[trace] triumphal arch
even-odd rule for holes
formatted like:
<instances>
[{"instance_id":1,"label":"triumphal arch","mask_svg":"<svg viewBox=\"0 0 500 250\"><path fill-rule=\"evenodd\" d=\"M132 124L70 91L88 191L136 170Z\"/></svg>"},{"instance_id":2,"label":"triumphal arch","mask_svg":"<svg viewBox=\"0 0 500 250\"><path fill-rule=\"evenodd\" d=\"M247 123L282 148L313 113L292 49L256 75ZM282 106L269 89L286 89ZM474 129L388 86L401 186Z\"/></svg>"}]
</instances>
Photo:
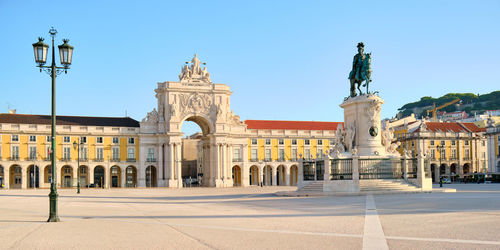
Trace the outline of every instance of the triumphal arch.
<instances>
[{"instance_id":1,"label":"triumphal arch","mask_svg":"<svg viewBox=\"0 0 500 250\"><path fill-rule=\"evenodd\" d=\"M199 125L202 131L202 135L198 148L199 160L202 174L201 178L203 186L222 187L234 186L231 170L233 148L238 147L246 160L247 156L248 138L246 126L230 108L230 100L231 92L229 86L212 82L206 67L202 68L202 64L196 54L190 62L183 66L178 81L159 82L155 90L157 101L157 108L153 109L140 124L139 166L138 177L139 186L183 187L182 172L182 136L181 127L184 121L192 121Z\"/></svg>"}]
</instances>

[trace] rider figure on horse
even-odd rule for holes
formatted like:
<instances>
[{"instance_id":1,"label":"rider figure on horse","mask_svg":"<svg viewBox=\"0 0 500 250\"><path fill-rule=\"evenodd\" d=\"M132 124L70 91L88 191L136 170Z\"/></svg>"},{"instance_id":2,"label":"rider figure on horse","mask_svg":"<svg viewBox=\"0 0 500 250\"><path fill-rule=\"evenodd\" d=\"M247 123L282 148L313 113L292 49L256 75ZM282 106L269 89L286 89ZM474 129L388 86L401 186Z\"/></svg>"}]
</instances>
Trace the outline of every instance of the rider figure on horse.
<instances>
[{"instance_id":1,"label":"rider figure on horse","mask_svg":"<svg viewBox=\"0 0 500 250\"><path fill-rule=\"evenodd\" d=\"M371 80L370 78L371 74L370 64L371 54L369 53L364 53L364 45L361 41L357 46L358 50L358 54L355 55L353 59L353 65L352 70L349 75L350 83L350 97L354 97L357 95L355 90L356 86L356 82L358 84L357 88L362 96L363 94L359 87L364 80L366 82L362 85L367 87L367 94L368 92L368 85Z\"/></svg>"}]
</instances>

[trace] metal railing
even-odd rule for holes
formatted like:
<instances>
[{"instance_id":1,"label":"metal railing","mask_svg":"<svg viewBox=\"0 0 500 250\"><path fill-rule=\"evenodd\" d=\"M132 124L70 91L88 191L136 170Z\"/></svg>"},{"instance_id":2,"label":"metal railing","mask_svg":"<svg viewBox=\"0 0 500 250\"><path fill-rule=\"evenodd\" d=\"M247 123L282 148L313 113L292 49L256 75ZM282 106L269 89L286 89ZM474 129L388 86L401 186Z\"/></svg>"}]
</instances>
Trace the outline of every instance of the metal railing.
<instances>
[{"instance_id":1,"label":"metal railing","mask_svg":"<svg viewBox=\"0 0 500 250\"><path fill-rule=\"evenodd\" d=\"M408 159L409 166L408 167L407 178L410 179L415 179L417 178L418 168L418 161L415 157L414 159Z\"/></svg>"},{"instance_id":2,"label":"metal railing","mask_svg":"<svg viewBox=\"0 0 500 250\"><path fill-rule=\"evenodd\" d=\"M96 158L92 161L97 162L102 162L105 160L102 158Z\"/></svg>"},{"instance_id":3,"label":"metal railing","mask_svg":"<svg viewBox=\"0 0 500 250\"><path fill-rule=\"evenodd\" d=\"M231 161L236 162L242 162L242 158L233 158L233 160Z\"/></svg>"},{"instance_id":4,"label":"metal railing","mask_svg":"<svg viewBox=\"0 0 500 250\"><path fill-rule=\"evenodd\" d=\"M67 161L65 162L71 161L71 158L69 157L64 157L59 160L63 161Z\"/></svg>"},{"instance_id":5,"label":"metal railing","mask_svg":"<svg viewBox=\"0 0 500 250\"><path fill-rule=\"evenodd\" d=\"M315 173L314 166L315 162L309 161L304 161L303 164L303 180L306 181L314 181L315 179Z\"/></svg>"},{"instance_id":6,"label":"metal railing","mask_svg":"<svg viewBox=\"0 0 500 250\"><path fill-rule=\"evenodd\" d=\"M402 179L403 177L402 160L396 159L359 159L359 173L360 179Z\"/></svg>"},{"instance_id":7,"label":"metal railing","mask_svg":"<svg viewBox=\"0 0 500 250\"><path fill-rule=\"evenodd\" d=\"M258 159L257 158L253 158L249 161L254 162L258 162Z\"/></svg>"},{"instance_id":8,"label":"metal railing","mask_svg":"<svg viewBox=\"0 0 500 250\"><path fill-rule=\"evenodd\" d=\"M156 158L148 158L147 157L146 162L156 162Z\"/></svg>"},{"instance_id":9,"label":"metal railing","mask_svg":"<svg viewBox=\"0 0 500 250\"><path fill-rule=\"evenodd\" d=\"M110 160L113 162L120 162L120 158L119 157L115 157Z\"/></svg>"},{"instance_id":10,"label":"metal railing","mask_svg":"<svg viewBox=\"0 0 500 250\"><path fill-rule=\"evenodd\" d=\"M136 159L134 158L127 158L127 160L125 161L130 162L136 162Z\"/></svg>"},{"instance_id":11,"label":"metal railing","mask_svg":"<svg viewBox=\"0 0 500 250\"><path fill-rule=\"evenodd\" d=\"M330 180L352 180L352 159L333 159L331 160L330 161Z\"/></svg>"},{"instance_id":12,"label":"metal railing","mask_svg":"<svg viewBox=\"0 0 500 250\"><path fill-rule=\"evenodd\" d=\"M18 161L19 160L19 156L12 156L8 158L10 159L8 160L13 161Z\"/></svg>"},{"instance_id":13,"label":"metal railing","mask_svg":"<svg viewBox=\"0 0 500 250\"><path fill-rule=\"evenodd\" d=\"M315 162L316 166L316 180L324 180L324 172L325 168L324 164L324 160L319 160Z\"/></svg>"}]
</instances>

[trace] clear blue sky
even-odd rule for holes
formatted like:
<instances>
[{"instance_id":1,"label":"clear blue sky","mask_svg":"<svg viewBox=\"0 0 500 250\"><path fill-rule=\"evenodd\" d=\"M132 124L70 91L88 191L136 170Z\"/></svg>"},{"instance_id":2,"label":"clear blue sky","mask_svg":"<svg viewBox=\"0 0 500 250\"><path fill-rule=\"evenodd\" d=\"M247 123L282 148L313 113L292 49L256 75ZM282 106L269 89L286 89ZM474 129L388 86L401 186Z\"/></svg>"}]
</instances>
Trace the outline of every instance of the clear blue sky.
<instances>
[{"instance_id":1,"label":"clear blue sky","mask_svg":"<svg viewBox=\"0 0 500 250\"><path fill-rule=\"evenodd\" d=\"M0 64L0 112L7 112L7 106L28 114L50 114L50 78L35 67L32 45L40 35L49 40L48 31L52 25L58 30L58 44L66 37L75 48L72 69L57 79L57 115L109 116L124 116L126 109L130 117L140 120L157 105L154 92L157 82L176 81L181 66L196 53L206 63L213 82L228 84L233 91L231 108L244 119L343 121L342 109L338 106L349 91L348 75L358 42L364 41L366 52L372 52L373 87L386 102L382 109L382 117L392 117L404 103L416 101L423 96L437 97L450 92L488 93L500 89L500 47L500 1L226 1L44 1L0 0L0 46L2 50Z\"/></svg>"}]
</instances>

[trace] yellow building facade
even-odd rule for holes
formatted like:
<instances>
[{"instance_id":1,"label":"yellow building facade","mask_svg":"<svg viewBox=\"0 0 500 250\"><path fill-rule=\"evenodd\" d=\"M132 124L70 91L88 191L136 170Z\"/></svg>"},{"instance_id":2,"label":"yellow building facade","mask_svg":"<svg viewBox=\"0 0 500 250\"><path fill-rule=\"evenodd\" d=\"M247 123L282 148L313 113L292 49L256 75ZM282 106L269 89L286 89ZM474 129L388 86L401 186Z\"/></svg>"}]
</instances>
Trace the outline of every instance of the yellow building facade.
<instances>
[{"instance_id":1,"label":"yellow building facade","mask_svg":"<svg viewBox=\"0 0 500 250\"><path fill-rule=\"evenodd\" d=\"M491 169L488 166L486 132L485 128L480 128L473 123L447 122L436 122L417 121L394 127L394 139L400 143L398 150L401 154L405 153L411 153L414 158L422 150L417 147L422 144L424 153L430 161L433 181L438 182L441 176L449 177L453 181L462 179L466 176L476 173L491 173Z\"/></svg>"},{"instance_id":2,"label":"yellow building facade","mask_svg":"<svg viewBox=\"0 0 500 250\"><path fill-rule=\"evenodd\" d=\"M135 187L137 178L137 166L139 147L138 122L130 118L79 117L60 116L58 120L57 130L55 155L57 164L56 169L57 182L59 187L75 187L80 175L80 186L85 187L89 185L101 187L122 187L126 186ZM52 176L50 165L51 138L50 116L10 114L0 114L0 184L5 188L49 188ZM80 154L77 153L80 147Z\"/></svg>"}]
</instances>

